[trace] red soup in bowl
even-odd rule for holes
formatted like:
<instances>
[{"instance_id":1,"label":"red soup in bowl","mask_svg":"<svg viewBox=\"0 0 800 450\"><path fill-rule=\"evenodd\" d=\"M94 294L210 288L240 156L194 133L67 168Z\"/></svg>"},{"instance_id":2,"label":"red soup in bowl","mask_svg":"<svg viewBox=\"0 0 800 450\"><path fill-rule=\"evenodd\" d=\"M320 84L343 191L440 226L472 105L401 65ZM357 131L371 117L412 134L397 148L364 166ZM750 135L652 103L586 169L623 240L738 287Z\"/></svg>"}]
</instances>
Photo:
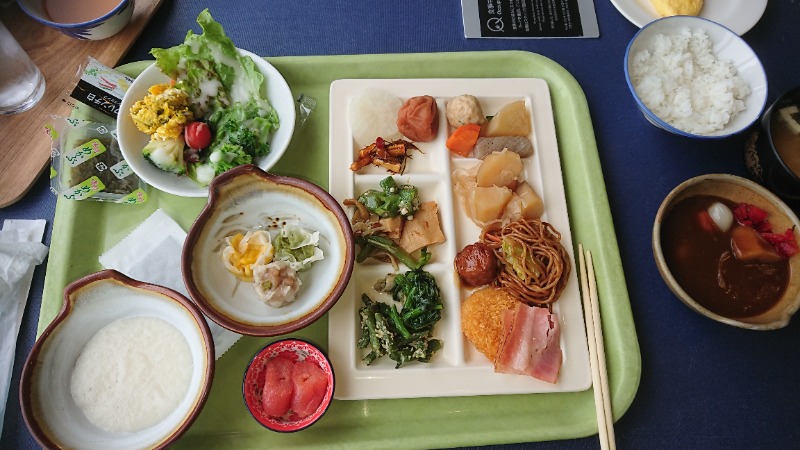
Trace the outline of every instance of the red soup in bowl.
<instances>
[{"instance_id":1,"label":"red soup in bowl","mask_svg":"<svg viewBox=\"0 0 800 450\"><path fill-rule=\"evenodd\" d=\"M715 174L693 178L676 187L663 202L657 214L653 234L653 248L658 269L670 289L690 308L717 321L749 329L773 329L785 326L800 304L800 256L797 242L798 220L794 213L774 195L761 186L749 180L731 175Z\"/></svg>"}]
</instances>

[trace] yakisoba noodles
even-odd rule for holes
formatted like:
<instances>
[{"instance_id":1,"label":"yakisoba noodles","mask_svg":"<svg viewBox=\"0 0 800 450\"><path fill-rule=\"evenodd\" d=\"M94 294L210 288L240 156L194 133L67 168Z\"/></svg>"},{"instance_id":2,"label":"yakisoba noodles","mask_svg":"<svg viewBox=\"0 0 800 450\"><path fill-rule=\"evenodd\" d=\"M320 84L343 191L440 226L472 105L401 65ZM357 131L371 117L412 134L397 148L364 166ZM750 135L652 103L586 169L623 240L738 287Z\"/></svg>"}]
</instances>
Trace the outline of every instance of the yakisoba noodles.
<instances>
[{"instance_id":1,"label":"yakisoba noodles","mask_svg":"<svg viewBox=\"0 0 800 450\"><path fill-rule=\"evenodd\" d=\"M514 221L504 225L499 221L490 222L482 230L479 240L492 249L501 265L501 270L495 281L496 286L505 288L527 303L538 305L549 305L556 301L566 286L571 268L568 255L561 243L561 234L551 225L538 219Z\"/></svg>"}]
</instances>

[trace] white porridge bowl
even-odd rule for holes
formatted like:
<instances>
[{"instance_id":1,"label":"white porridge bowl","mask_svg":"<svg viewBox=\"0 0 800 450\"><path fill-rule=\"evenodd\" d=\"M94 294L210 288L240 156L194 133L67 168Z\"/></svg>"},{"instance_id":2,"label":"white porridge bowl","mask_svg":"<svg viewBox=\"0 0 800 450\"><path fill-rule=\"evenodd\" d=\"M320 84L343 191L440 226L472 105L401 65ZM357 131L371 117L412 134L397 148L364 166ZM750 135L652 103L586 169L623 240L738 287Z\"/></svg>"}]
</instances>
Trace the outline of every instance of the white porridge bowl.
<instances>
[{"instance_id":1,"label":"white porridge bowl","mask_svg":"<svg viewBox=\"0 0 800 450\"><path fill-rule=\"evenodd\" d=\"M767 78L760 60L751 48L740 36L716 22L693 16L672 16L653 21L639 30L631 40L626 50L624 60L624 71L627 84L639 109L650 123L669 132L686 137L709 139L725 138L745 130L758 120L767 100ZM696 33L704 32L710 42L712 56L723 65L730 64L738 76L749 88L749 94L737 95L732 83L725 87L718 82L705 84L701 82L699 77L714 74L703 74L698 58L685 52L678 54L664 54L664 36L675 37L687 30ZM735 99L742 100L744 109L726 116L726 111L736 111ZM646 50L653 56L657 46L666 58L646 57ZM693 60L693 73L689 73L686 65L675 62ZM716 113L708 104L713 101L720 108ZM688 111L686 107L689 96L692 98L692 109ZM682 109L675 108L677 96L684 100L677 103ZM681 96L680 92L690 92L694 95ZM679 69L684 76L677 77ZM650 70L655 73L642 74Z\"/></svg>"},{"instance_id":2,"label":"white porridge bowl","mask_svg":"<svg viewBox=\"0 0 800 450\"><path fill-rule=\"evenodd\" d=\"M44 448L96 449L118 449L167 448L188 429L203 408L212 384L214 369L214 345L208 326L199 309L186 297L165 287L139 282L113 270L104 270L76 280L64 289L64 307L35 343L22 371L19 395L24 420L34 438ZM151 333L148 341L159 346L141 346L145 351L129 351L120 358L108 358L118 361L124 358L128 369L116 372L101 361L87 357L93 344L119 341L111 338L125 337L137 343L152 327L127 328L128 334L106 334L117 324L151 325L155 322L169 331L168 335ZM123 404L116 392L102 389L105 383L84 383L112 373L119 375L108 378L136 388L130 397L143 399L141 405ZM120 421L135 425L123 430L119 426L108 426L114 412L98 419L98 407L116 410L142 412ZM148 367L143 362L145 358L160 356L159 371L143 370L148 377L141 378L131 375L133 367ZM90 402L81 401L81 392L107 392ZM167 388L167 393L152 401L160 391L154 387ZM81 391L81 383L92 386L90 390ZM171 360L178 360L183 363L177 366ZM160 398L170 399L165 403L160 402ZM167 336L171 339L158 339Z\"/></svg>"}]
</instances>

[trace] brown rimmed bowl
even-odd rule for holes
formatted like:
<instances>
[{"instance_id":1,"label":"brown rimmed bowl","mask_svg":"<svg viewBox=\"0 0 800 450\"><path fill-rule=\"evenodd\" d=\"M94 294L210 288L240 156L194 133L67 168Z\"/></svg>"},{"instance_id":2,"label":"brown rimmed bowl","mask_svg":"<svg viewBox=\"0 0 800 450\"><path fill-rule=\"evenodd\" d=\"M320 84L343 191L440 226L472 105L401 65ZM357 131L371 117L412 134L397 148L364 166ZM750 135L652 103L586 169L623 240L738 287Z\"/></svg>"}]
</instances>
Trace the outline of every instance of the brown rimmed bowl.
<instances>
[{"instance_id":1,"label":"brown rimmed bowl","mask_svg":"<svg viewBox=\"0 0 800 450\"><path fill-rule=\"evenodd\" d=\"M762 186L750 180L730 174L709 174L695 177L683 182L673 189L664 199L656 215L652 236L652 246L656 264L661 275L668 287L686 306L699 313L718 322L742 328L756 330L771 330L785 327L800 306L800 254L789 257L790 277L788 285L779 301L770 309L756 316L741 318L726 317L713 312L703 306L683 289L671 272L665 258L661 240L661 224L673 206L685 198L696 195L711 195L731 200L736 203L750 203L765 211L774 229L778 232L794 227L796 240L800 231L800 222L794 212L774 194Z\"/></svg>"},{"instance_id":2,"label":"brown rimmed bowl","mask_svg":"<svg viewBox=\"0 0 800 450\"><path fill-rule=\"evenodd\" d=\"M103 270L72 282L64 290L64 306L58 315L37 340L25 363L22 374L19 395L24 420L34 438L44 448L98 449L112 449L166 448L176 441L190 426L202 410L212 385L215 363L213 340L207 324L200 311L189 299L171 289L134 280L114 270ZM139 431L117 433L102 429L90 422L72 397L71 384L73 369L86 344L104 327L118 320L143 316L159 318L169 323L185 337L192 359L192 370L186 394L175 409L159 422Z\"/></svg>"},{"instance_id":3,"label":"brown rimmed bowl","mask_svg":"<svg viewBox=\"0 0 800 450\"><path fill-rule=\"evenodd\" d=\"M237 167L217 177L210 185L208 202L190 229L182 251L182 271L187 290L200 309L211 319L225 328L244 335L261 336L277 336L302 329L323 316L339 299L347 286L353 269L355 252L352 228L344 210L328 192L313 183L296 178L270 174L253 165ZM323 250L324 259L314 262L309 269L297 273L302 284L293 303L279 307L269 306L259 299L251 282L242 281L227 270L221 257L226 237L262 228L274 236L280 227L287 223L294 223L310 231L319 231L319 248Z\"/></svg>"}]
</instances>

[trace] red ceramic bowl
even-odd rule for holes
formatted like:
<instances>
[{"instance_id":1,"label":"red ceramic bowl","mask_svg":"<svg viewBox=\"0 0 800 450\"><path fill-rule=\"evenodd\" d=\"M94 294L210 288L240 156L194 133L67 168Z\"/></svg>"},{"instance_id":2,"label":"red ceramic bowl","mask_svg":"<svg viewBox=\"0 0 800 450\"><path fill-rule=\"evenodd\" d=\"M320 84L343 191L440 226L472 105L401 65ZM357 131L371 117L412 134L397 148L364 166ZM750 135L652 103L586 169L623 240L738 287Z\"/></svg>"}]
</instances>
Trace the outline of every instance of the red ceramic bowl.
<instances>
[{"instance_id":1,"label":"red ceramic bowl","mask_svg":"<svg viewBox=\"0 0 800 450\"><path fill-rule=\"evenodd\" d=\"M320 349L310 342L300 339L291 338L276 341L268 345L258 352L251 361L246 370L243 382L243 395L245 403L251 415L262 425L271 430L279 432L296 432L309 427L321 418L326 412L332 401L335 384L335 379L333 369L329 359ZM278 355L294 361L310 360L319 365L327 378L327 387L321 402L314 412L304 417L298 417L296 413L289 411L286 416L279 418L269 416L262 407L262 396L265 380L265 370L267 363Z\"/></svg>"}]
</instances>

